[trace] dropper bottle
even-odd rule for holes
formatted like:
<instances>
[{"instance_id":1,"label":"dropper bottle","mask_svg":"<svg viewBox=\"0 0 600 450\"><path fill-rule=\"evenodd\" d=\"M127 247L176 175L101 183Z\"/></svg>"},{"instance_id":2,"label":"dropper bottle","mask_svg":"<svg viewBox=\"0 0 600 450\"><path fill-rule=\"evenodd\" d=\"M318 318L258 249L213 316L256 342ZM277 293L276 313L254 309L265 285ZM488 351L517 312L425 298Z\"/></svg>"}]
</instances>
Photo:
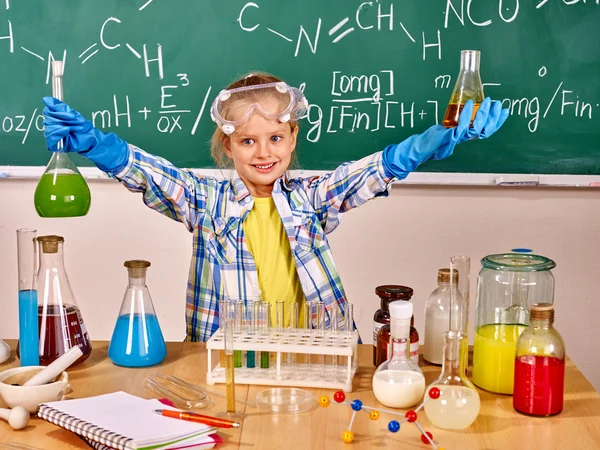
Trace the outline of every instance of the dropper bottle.
<instances>
[{"instance_id":1,"label":"dropper bottle","mask_svg":"<svg viewBox=\"0 0 600 450\"><path fill-rule=\"evenodd\" d=\"M410 323L413 312L413 304L402 300L389 303L391 336L390 343L391 349L390 358L378 367L373 378L373 389L375 396L379 402L386 406L396 408L408 408L418 403L422 399L425 388L425 379L421 370L410 358Z\"/></svg>"}]
</instances>

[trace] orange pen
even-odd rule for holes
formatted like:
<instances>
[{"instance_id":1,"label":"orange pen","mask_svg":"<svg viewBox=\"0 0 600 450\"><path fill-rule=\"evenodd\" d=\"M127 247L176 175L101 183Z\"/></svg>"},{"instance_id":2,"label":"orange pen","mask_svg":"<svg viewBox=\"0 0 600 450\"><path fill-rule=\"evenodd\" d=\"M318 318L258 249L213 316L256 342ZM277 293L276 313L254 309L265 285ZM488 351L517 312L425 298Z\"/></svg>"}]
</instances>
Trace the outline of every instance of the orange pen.
<instances>
[{"instance_id":1,"label":"orange pen","mask_svg":"<svg viewBox=\"0 0 600 450\"><path fill-rule=\"evenodd\" d=\"M201 423L209 426L223 428L240 427L239 423L219 418L194 413L172 410L161 409L163 410L154 410L155 413L168 417L195 422Z\"/></svg>"}]
</instances>

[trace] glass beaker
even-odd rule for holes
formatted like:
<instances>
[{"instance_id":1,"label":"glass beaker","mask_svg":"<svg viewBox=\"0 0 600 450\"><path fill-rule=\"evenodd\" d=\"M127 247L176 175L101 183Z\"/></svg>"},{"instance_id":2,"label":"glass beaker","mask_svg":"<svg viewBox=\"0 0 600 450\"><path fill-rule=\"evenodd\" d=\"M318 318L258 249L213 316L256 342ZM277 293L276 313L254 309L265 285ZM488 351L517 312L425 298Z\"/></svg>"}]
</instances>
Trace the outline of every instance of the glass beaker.
<instances>
[{"instance_id":1,"label":"glass beaker","mask_svg":"<svg viewBox=\"0 0 600 450\"><path fill-rule=\"evenodd\" d=\"M481 103L484 99L484 94L483 87L480 75L480 52L475 50L461 50L460 69L459 74L449 101L442 125L447 128L456 127L462 110L468 100L474 101L474 108L471 120L471 125Z\"/></svg>"},{"instance_id":2,"label":"glass beaker","mask_svg":"<svg viewBox=\"0 0 600 450\"><path fill-rule=\"evenodd\" d=\"M554 277L551 271L556 265L554 261L538 255L512 253L489 255L481 260L482 268L479 273L478 282L473 363L473 382L479 387L495 393L513 394L514 363L517 339L528 326L530 305L537 303L553 303L554 293Z\"/></svg>"},{"instance_id":3,"label":"glass beaker","mask_svg":"<svg viewBox=\"0 0 600 450\"><path fill-rule=\"evenodd\" d=\"M560 413L563 409L564 395L565 360L566 353L562 337L553 326L554 320L554 306L548 303L531 305L530 327L522 333L517 343L515 366L513 405L516 411L529 415L538 416L548 416Z\"/></svg>"},{"instance_id":4,"label":"glass beaker","mask_svg":"<svg viewBox=\"0 0 600 450\"><path fill-rule=\"evenodd\" d=\"M47 365L51 363L75 345L79 346L83 354L74 364L79 364L89 357L92 347L81 313L74 296L64 267L63 252L64 237L55 235L37 236L39 259L39 267L37 277L38 299L39 347L40 365Z\"/></svg>"},{"instance_id":5,"label":"glass beaker","mask_svg":"<svg viewBox=\"0 0 600 450\"><path fill-rule=\"evenodd\" d=\"M466 369L468 362L468 339L465 333L453 331L449 331L444 334L444 357L441 375L428 387L427 392L430 397L425 403L424 408L428 418L434 426L442 429L459 430L470 426L478 416L480 409L480 398L475 386L467 379ZM432 394L432 388L439 390L439 398L435 398Z\"/></svg>"},{"instance_id":6,"label":"glass beaker","mask_svg":"<svg viewBox=\"0 0 600 450\"><path fill-rule=\"evenodd\" d=\"M18 229L17 234L18 262L18 277L19 325L19 341L17 351L20 360L21 366L39 366L39 353L38 306L38 301L36 281L36 259L37 253L35 240L36 234L36 230L32 229Z\"/></svg>"},{"instance_id":7,"label":"glass beaker","mask_svg":"<svg viewBox=\"0 0 600 450\"><path fill-rule=\"evenodd\" d=\"M52 152L52 156L46 168L37 185L34 196L34 204L39 217L75 217L87 215L91 204L91 197L89 187L64 148L64 141L59 141L57 150ZM52 92L53 96L59 100L63 101L63 61L53 61Z\"/></svg>"},{"instance_id":8,"label":"glass beaker","mask_svg":"<svg viewBox=\"0 0 600 450\"><path fill-rule=\"evenodd\" d=\"M413 312L413 303L399 300L389 303L391 337L390 342L391 350L389 359L380 365L375 372L372 383L374 395L380 403L386 406L396 408L408 408L418 403L422 398L425 388L425 378L420 368L410 359L410 323Z\"/></svg>"},{"instance_id":9,"label":"glass beaker","mask_svg":"<svg viewBox=\"0 0 600 450\"><path fill-rule=\"evenodd\" d=\"M163 361L166 356L166 346L146 282L146 273L151 264L147 261L141 260L128 260L124 264L128 271L129 281L108 349L108 357L117 365L127 367L145 367L158 364Z\"/></svg>"}]
</instances>

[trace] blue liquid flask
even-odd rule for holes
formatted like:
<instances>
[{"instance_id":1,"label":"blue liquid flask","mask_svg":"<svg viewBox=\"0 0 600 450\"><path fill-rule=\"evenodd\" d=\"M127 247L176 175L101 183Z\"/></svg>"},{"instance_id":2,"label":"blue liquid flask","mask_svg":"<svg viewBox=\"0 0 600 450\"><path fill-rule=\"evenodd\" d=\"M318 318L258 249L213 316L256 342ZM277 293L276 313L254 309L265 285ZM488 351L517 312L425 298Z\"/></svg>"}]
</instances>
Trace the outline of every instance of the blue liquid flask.
<instances>
[{"instance_id":1,"label":"blue liquid flask","mask_svg":"<svg viewBox=\"0 0 600 450\"><path fill-rule=\"evenodd\" d=\"M36 366L40 365L39 350L38 307L38 299L36 287L36 246L35 242L36 234L36 230L30 229L18 229L17 234L18 260L18 272L19 290L18 294L19 308L19 339L18 352L21 366Z\"/></svg>"},{"instance_id":2,"label":"blue liquid flask","mask_svg":"<svg viewBox=\"0 0 600 450\"><path fill-rule=\"evenodd\" d=\"M127 367L144 367L156 365L163 361L166 356L166 346L146 283L146 272L151 262L140 260L131 260L124 263L128 270L129 281L109 346L108 355L115 365Z\"/></svg>"}]
</instances>

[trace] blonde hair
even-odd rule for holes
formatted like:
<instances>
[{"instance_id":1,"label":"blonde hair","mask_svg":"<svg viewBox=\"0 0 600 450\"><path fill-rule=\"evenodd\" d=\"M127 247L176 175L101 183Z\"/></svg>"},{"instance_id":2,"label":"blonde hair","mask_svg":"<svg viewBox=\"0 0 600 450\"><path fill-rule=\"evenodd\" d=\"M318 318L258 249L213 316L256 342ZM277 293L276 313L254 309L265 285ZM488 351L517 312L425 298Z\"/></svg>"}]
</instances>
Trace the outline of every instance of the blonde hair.
<instances>
[{"instance_id":1,"label":"blonde hair","mask_svg":"<svg viewBox=\"0 0 600 450\"><path fill-rule=\"evenodd\" d=\"M233 162L228 156L225 149L230 137L227 135L217 126L211 138L211 156L215 162L218 168L223 169L233 168ZM243 87L270 83L281 82L282 80L268 73L256 72L248 74L229 85L226 90ZM299 126L297 121L289 121L291 134L295 133ZM292 152L291 166L297 166L296 152ZM249 91L248 97L255 97L262 94L255 94L257 92Z\"/></svg>"}]
</instances>

